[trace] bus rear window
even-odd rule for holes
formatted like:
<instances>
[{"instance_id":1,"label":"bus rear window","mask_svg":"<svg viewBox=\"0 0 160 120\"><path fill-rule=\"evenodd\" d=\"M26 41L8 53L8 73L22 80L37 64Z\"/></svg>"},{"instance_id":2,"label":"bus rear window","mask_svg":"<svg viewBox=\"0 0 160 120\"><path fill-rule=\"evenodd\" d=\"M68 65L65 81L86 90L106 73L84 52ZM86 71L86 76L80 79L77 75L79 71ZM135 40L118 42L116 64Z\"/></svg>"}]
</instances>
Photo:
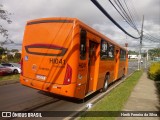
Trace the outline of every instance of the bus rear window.
<instances>
[{"instance_id":1,"label":"bus rear window","mask_svg":"<svg viewBox=\"0 0 160 120\"><path fill-rule=\"evenodd\" d=\"M80 59L85 60L86 58L86 31L85 30L81 30L80 35Z\"/></svg>"}]
</instances>

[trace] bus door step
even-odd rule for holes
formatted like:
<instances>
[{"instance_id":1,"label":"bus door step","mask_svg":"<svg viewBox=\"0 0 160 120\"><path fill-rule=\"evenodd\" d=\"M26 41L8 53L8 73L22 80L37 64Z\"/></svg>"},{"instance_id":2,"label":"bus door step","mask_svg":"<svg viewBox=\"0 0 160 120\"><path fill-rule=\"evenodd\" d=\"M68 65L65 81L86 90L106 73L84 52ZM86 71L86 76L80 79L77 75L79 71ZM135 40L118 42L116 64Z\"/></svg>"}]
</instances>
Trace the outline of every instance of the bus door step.
<instances>
[{"instance_id":1,"label":"bus door step","mask_svg":"<svg viewBox=\"0 0 160 120\"><path fill-rule=\"evenodd\" d=\"M85 96L86 97L90 95L96 91L90 91L92 92L88 92Z\"/></svg>"}]
</instances>

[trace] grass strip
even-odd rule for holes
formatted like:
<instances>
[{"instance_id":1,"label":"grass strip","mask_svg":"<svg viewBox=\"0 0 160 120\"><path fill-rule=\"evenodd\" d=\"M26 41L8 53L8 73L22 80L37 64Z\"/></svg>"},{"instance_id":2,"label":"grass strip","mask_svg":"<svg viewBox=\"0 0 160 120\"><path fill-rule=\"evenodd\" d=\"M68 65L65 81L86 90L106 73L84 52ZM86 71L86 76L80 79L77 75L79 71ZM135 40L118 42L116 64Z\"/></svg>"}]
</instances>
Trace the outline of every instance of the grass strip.
<instances>
[{"instance_id":1,"label":"grass strip","mask_svg":"<svg viewBox=\"0 0 160 120\"><path fill-rule=\"evenodd\" d=\"M120 111L124 108L123 107L127 101L133 89L137 83L143 72L141 71L135 71L131 76L127 78L124 82L117 87L108 94L106 96L90 109L90 111ZM116 117L84 117L87 116L87 112L83 114L80 119L83 120L98 120L96 119L100 120L104 119L111 120L115 120Z\"/></svg>"},{"instance_id":2,"label":"grass strip","mask_svg":"<svg viewBox=\"0 0 160 120\"><path fill-rule=\"evenodd\" d=\"M19 80L19 78L20 74L15 74L17 75L10 75L4 76L0 76L0 81L15 80Z\"/></svg>"}]
</instances>

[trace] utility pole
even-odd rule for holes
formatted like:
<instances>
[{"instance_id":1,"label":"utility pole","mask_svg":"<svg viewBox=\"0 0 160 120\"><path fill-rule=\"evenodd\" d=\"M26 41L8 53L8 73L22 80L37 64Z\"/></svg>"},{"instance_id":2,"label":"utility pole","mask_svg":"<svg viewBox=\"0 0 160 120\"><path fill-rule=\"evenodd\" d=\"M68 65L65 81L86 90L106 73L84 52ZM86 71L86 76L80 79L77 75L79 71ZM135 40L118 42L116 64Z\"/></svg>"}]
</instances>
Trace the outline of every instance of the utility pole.
<instances>
[{"instance_id":1,"label":"utility pole","mask_svg":"<svg viewBox=\"0 0 160 120\"><path fill-rule=\"evenodd\" d=\"M145 70L147 67L147 50L145 50L144 57L144 58Z\"/></svg>"},{"instance_id":2,"label":"utility pole","mask_svg":"<svg viewBox=\"0 0 160 120\"><path fill-rule=\"evenodd\" d=\"M140 43L139 53L138 60L138 70L142 69L141 68L141 52L142 46L143 32L143 28L144 20L144 16L143 14L142 25L141 30Z\"/></svg>"}]
</instances>

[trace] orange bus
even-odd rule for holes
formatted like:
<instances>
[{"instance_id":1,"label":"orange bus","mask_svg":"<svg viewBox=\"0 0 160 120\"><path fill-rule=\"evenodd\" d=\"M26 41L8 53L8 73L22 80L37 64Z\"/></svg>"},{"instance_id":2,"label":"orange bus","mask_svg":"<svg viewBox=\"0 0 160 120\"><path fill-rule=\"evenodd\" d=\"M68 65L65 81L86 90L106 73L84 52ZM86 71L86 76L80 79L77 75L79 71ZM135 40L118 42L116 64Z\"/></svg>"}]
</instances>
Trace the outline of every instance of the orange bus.
<instances>
[{"instance_id":1,"label":"orange bus","mask_svg":"<svg viewBox=\"0 0 160 120\"><path fill-rule=\"evenodd\" d=\"M128 63L127 58L127 50L117 44L111 40L75 18L63 18L47 18L39 19L28 21L25 29L24 37L22 47L22 51L21 66L22 72L20 78L20 83L26 86L48 92L64 96L72 97L82 99L94 92L98 90L106 91L109 84L127 74Z\"/></svg>"}]
</instances>

